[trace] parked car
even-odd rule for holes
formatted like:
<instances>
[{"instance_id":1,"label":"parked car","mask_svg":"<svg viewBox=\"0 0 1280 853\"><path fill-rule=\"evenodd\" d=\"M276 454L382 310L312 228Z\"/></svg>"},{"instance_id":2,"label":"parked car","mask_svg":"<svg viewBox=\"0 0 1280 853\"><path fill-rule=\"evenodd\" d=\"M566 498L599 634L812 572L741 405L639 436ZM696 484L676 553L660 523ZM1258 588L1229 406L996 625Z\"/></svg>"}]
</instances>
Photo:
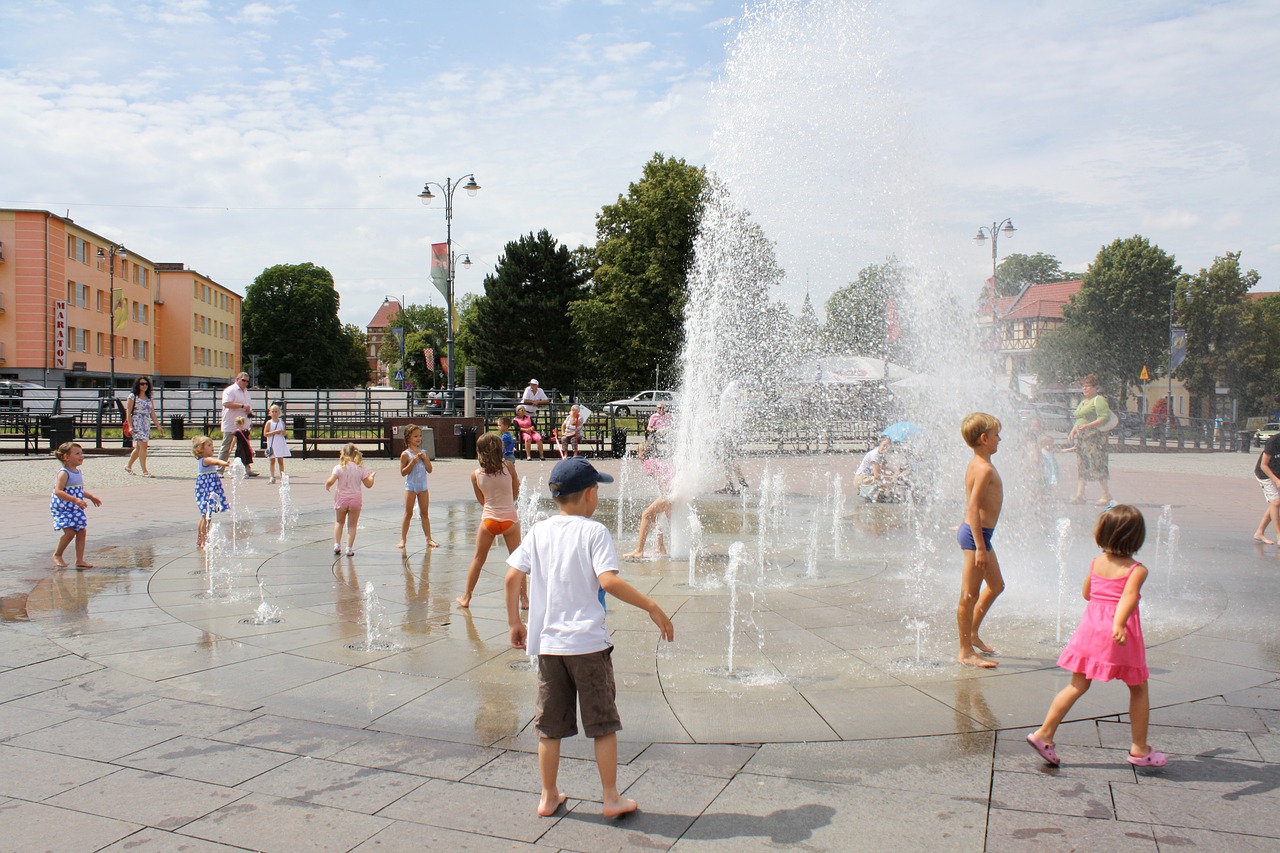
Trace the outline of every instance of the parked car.
<instances>
[{"instance_id":1,"label":"parked car","mask_svg":"<svg viewBox=\"0 0 1280 853\"><path fill-rule=\"evenodd\" d=\"M0 380L0 407L11 407L15 408L23 406L24 389L36 389L45 390L44 386L35 383L16 380Z\"/></svg>"},{"instance_id":2,"label":"parked car","mask_svg":"<svg viewBox=\"0 0 1280 853\"><path fill-rule=\"evenodd\" d=\"M1056 432L1069 433L1074 423L1070 410L1064 405L1048 403L1032 403L1019 410L1019 420L1024 421L1029 421L1033 415L1038 418L1043 429Z\"/></svg>"},{"instance_id":3,"label":"parked car","mask_svg":"<svg viewBox=\"0 0 1280 853\"><path fill-rule=\"evenodd\" d=\"M1262 447L1268 439L1280 432L1280 422L1268 422L1256 431L1254 437L1254 443L1256 447Z\"/></svg>"},{"instance_id":4,"label":"parked car","mask_svg":"<svg viewBox=\"0 0 1280 853\"><path fill-rule=\"evenodd\" d=\"M655 412L658 403L663 403L668 410L672 409L677 402L675 394L671 391L653 390L645 390L629 398L611 401L601 406L603 414L626 417L631 415L646 416Z\"/></svg>"}]
</instances>

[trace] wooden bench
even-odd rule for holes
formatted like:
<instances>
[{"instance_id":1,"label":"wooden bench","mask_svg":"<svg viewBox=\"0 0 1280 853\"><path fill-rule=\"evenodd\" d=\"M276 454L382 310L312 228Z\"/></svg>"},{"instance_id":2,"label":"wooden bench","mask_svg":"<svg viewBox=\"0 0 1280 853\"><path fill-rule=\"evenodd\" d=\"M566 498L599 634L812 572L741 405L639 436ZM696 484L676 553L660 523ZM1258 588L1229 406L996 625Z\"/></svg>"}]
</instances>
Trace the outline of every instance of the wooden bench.
<instances>
[{"instance_id":1,"label":"wooden bench","mask_svg":"<svg viewBox=\"0 0 1280 853\"><path fill-rule=\"evenodd\" d=\"M309 450L319 455L321 446L333 446L342 447L351 442L358 446L375 445L378 453L384 453L390 458L391 443L385 433L383 423L379 421L336 419L327 419L315 424L308 423L304 435L299 437L295 428L293 438L301 444L301 459L307 459Z\"/></svg>"},{"instance_id":2,"label":"wooden bench","mask_svg":"<svg viewBox=\"0 0 1280 853\"><path fill-rule=\"evenodd\" d=\"M0 410L0 440L21 440L23 444L23 454L29 454L34 443L38 448L39 440L38 431L35 420L24 411L19 409L12 411Z\"/></svg>"}]
</instances>

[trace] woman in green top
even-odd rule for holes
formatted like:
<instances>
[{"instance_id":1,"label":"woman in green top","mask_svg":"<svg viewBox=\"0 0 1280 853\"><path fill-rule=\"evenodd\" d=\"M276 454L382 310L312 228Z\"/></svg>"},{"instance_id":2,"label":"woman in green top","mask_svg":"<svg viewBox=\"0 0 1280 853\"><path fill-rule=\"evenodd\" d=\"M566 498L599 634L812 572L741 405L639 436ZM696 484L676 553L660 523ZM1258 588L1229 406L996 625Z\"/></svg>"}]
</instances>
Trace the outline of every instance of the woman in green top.
<instances>
[{"instance_id":1,"label":"woman in green top","mask_svg":"<svg viewBox=\"0 0 1280 853\"><path fill-rule=\"evenodd\" d=\"M1075 423L1069 437L1075 441L1078 461L1078 489L1071 503L1081 503L1084 499L1085 482L1091 480L1099 482L1101 489L1101 497L1096 504L1102 507L1112 502L1108 484L1109 472L1106 425L1110 421L1111 413L1105 398L1098 393L1098 380L1095 374L1089 374L1081 380L1083 399L1074 412Z\"/></svg>"}]
</instances>

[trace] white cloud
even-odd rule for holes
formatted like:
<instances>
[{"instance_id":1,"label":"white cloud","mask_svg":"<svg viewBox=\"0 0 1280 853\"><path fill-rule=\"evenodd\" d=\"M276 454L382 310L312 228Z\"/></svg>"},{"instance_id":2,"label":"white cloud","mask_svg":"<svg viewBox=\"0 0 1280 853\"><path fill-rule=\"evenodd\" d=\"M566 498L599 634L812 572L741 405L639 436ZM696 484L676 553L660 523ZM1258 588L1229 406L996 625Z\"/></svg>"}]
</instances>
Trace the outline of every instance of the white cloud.
<instances>
[{"instance_id":1,"label":"white cloud","mask_svg":"<svg viewBox=\"0 0 1280 853\"><path fill-rule=\"evenodd\" d=\"M229 19L234 23L260 26L274 24L278 18L285 14L296 11L294 4L286 3L273 6L266 3L255 2L247 4L240 9L238 13Z\"/></svg>"},{"instance_id":2,"label":"white cloud","mask_svg":"<svg viewBox=\"0 0 1280 853\"><path fill-rule=\"evenodd\" d=\"M453 237L478 265L458 277L462 291L475 291L507 241L544 226L569 245L594 240L594 215L623 192L655 150L758 178L748 206L778 240L789 273L812 281L816 298L905 241L972 283L989 275L990 255L968 242L976 226L1011 214L1020 232L1000 250L1055 253L1069 269L1083 270L1101 245L1142 230L1191 270L1237 248L1269 280L1280 275L1272 190L1280 181L1269 147L1280 110L1260 75L1280 47L1280 13L1260 1L1167 8L1161 3L997 6L976 15L970 5L939 2L894 5L892 13L753 45L739 70L770 71L749 84L741 109L718 113L708 94L726 56L722 40L741 31L739 0L610 5L592 1L504 12L479 33L468 10L387 0L372 18L362 5L341 0L321 14L302 4L185 1L71 14L63 3L1 7L8 39L0 83L7 124L0 141L0 206L31 205L61 211L157 260L180 260L239 290L268 264L313 260L332 269L343 293L343 320L364 324L387 293L440 302L425 273L430 243L444 238L442 202L424 208L416 197L424 182L474 172L484 189L475 199L458 195ZM839 0L814 0L805 6L849 8Z\"/></svg>"}]
</instances>

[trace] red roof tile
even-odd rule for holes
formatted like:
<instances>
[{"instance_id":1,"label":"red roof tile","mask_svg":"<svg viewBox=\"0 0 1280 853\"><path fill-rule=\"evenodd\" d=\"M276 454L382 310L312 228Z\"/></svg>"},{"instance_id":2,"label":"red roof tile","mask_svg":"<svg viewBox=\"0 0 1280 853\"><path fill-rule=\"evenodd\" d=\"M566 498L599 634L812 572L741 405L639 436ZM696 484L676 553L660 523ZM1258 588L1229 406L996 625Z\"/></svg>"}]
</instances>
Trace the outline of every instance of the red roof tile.
<instances>
[{"instance_id":1,"label":"red roof tile","mask_svg":"<svg viewBox=\"0 0 1280 853\"><path fill-rule=\"evenodd\" d=\"M1040 318L1063 319L1062 307L1081 289L1082 280L1065 281L1029 285L1001 314L1001 319L1023 319Z\"/></svg>"},{"instance_id":2,"label":"red roof tile","mask_svg":"<svg viewBox=\"0 0 1280 853\"><path fill-rule=\"evenodd\" d=\"M392 316L401 310L400 302L394 300L384 301L367 328L386 328Z\"/></svg>"}]
</instances>

